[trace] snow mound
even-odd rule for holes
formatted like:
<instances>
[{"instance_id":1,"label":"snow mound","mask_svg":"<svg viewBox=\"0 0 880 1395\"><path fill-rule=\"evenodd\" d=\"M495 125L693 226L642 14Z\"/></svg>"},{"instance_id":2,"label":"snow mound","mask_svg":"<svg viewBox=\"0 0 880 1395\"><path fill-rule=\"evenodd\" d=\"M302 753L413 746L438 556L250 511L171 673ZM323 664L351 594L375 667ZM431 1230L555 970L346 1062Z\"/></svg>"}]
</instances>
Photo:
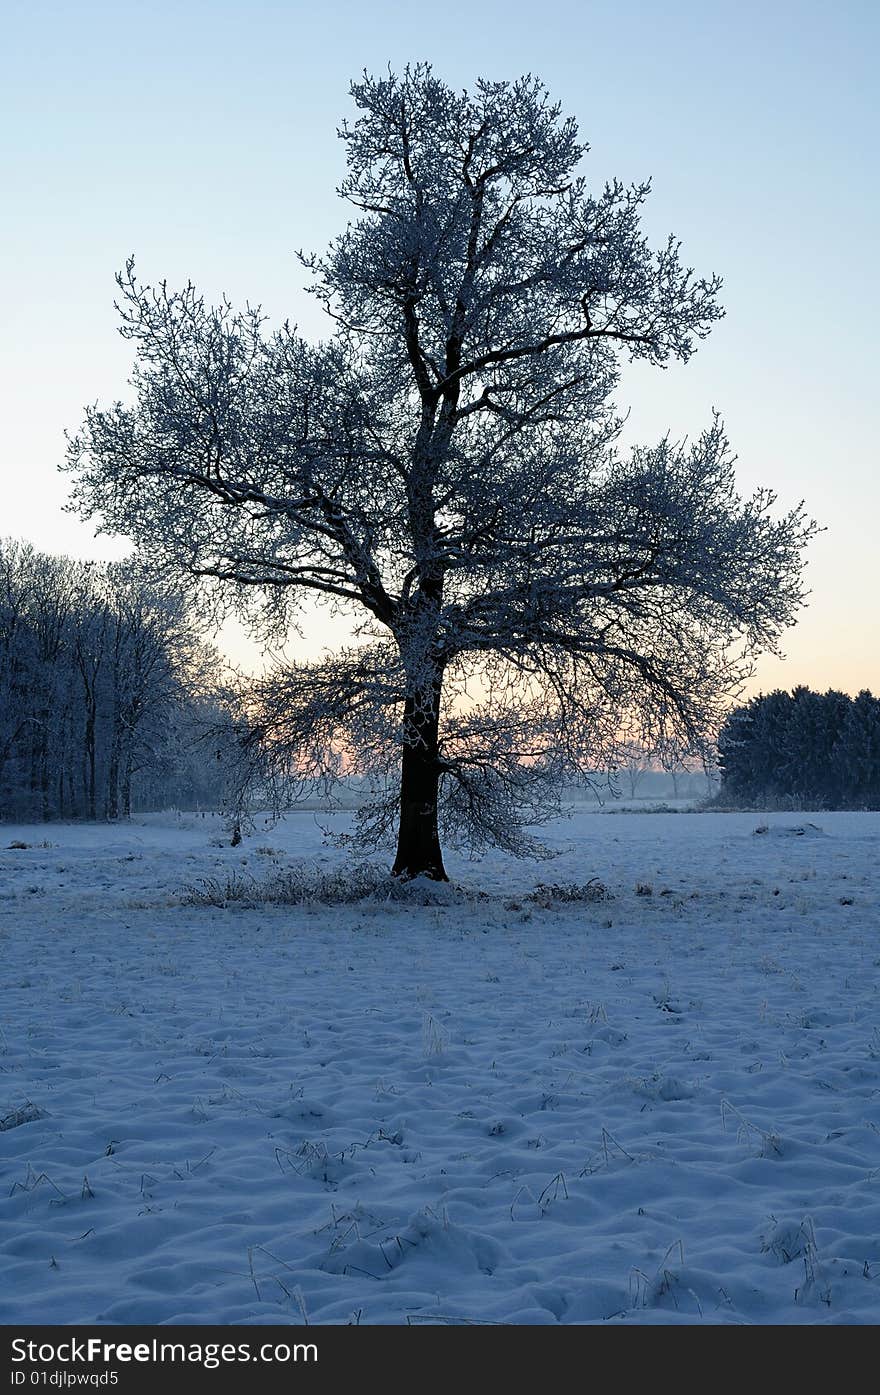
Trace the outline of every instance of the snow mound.
<instances>
[{"instance_id":1,"label":"snow mound","mask_svg":"<svg viewBox=\"0 0 880 1395\"><path fill-rule=\"evenodd\" d=\"M824 838L828 836L819 826L811 822L795 825L760 825L754 829L753 836L766 836L772 838Z\"/></svg>"}]
</instances>

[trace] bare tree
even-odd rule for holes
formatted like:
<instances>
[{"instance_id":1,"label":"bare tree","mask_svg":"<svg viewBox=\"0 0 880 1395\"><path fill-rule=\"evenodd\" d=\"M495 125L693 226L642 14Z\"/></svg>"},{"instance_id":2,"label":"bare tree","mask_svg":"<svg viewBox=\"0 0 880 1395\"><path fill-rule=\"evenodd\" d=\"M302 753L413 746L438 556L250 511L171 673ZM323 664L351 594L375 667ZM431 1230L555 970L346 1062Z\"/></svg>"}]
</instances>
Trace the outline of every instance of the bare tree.
<instances>
[{"instance_id":1,"label":"bare tree","mask_svg":"<svg viewBox=\"0 0 880 1395\"><path fill-rule=\"evenodd\" d=\"M203 607L236 607L265 635L288 633L302 599L314 595L361 618L357 644L333 659L280 672L258 692L252 726L278 770L296 780L361 774L374 790L360 833L376 840L397 825L396 875L445 877L439 837L527 850L524 828L554 811L559 781L618 763L622 732L641 729L656 751L698 749L757 651L774 645L801 605L800 553L814 528L800 509L774 520L770 490L739 499L723 429L717 419L694 441L619 452L620 421L611 402L622 357L659 366L687 358L718 317L718 278L700 279L682 261L674 238L652 251L639 225L648 185L612 183L593 193L580 169L586 147L534 77L454 93L422 65L351 86L359 118L341 128L349 172L339 192L355 216L323 257L302 258L335 327L329 342L310 346L287 325L270 335L258 309L210 308L191 284L178 292L139 284L130 260L119 280L122 332L135 346L134 404L90 409L68 453L81 512L136 540L150 566L197 587Z\"/></svg>"},{"instance_id":2,"label":"bare tree","mask_svg":"<svg viewBox=\"0 0 880 1395\"><path fill-rule=\"evenodd\" d=\"M634 799L638 788L644 777L652 767L652 753L638 740L630 739L623 746L622 753L621 768L626 778L627 789L630 798Z\"/></svg>"},{"instance_id":3,"label":"bare tree","mask_svg":"<svg viewBox=\"0 0 880 1395\"><path fill-rule=\"evenodd\" d=\"M141 770L162 763L162 752L169 747L169 729L184 705L199 693L209 695L217 675L209 672L211 655L199 641L193 618L175 595L161 594L149 587L147 578L128 565L108 567L105 584L109 602L112 639L113 693L107 817L130 817L133 776Z\"/></svg>"},{"instance_id":4,"label":"bare tree","mask_svg":"<svg viewBox=\"0 0 880 1395\"><path fill-rule=\"evenodd\" d=\"M211 728L232 724L223 700L217 656L200 640L194 619L176 596L158 591L129 563L106 567L43 555L27 545L0 540L0 818L128 817L135 796L162 800L163 794L193 788L219 796L225 775L206 747ZM229 764L228 739L221 753Z\"/></svg>"}]
</instances>

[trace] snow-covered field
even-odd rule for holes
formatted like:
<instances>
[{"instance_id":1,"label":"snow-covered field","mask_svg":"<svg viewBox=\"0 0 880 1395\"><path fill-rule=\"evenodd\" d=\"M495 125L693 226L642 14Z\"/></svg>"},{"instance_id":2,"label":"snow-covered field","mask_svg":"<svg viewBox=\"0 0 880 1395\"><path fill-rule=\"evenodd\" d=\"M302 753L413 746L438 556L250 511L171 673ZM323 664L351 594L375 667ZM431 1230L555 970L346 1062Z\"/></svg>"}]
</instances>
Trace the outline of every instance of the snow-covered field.
<instances>
[{"instance_id":1,"label":"snow-covered field","mask_svg":"<svg viewBox=\"0 0 880 1395\"><path fill-rule=\"evenodd\" d=\"M233 848L214 846L218 825L193 816L137 819L130 827L0 827L0 1321L81 1323L497 1321L519 1323L880 1322L880 911L880 814L757 815L581 813L551 830L560 858L543 866L494 856L479 864L449 859L456 882L489 898L440 893L441 905L188 906L185 887L233 871L260 878L302 856L340 863L307 813ZM542 906L523 899L537 882L584 883L596 876L614 900Z\"/></svg>"}]
</instances>

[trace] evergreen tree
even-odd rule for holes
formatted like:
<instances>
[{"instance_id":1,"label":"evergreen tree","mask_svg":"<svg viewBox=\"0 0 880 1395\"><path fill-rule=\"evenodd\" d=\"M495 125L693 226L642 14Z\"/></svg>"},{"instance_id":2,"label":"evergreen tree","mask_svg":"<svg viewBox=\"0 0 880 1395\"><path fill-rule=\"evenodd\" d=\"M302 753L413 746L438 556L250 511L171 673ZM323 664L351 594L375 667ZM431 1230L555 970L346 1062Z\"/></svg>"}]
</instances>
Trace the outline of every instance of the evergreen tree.
<instances>
[{"instance_id":1,"label":"evergreen tree","mask_svg":"<svg viewBox=\"0 0 880 1395\"><path fill-rule=\"evenodd\" d=\"M865 690L854 700L840 691L828 690L824 695L799 685L789 694L781 690L758 696L730 712L718 735L719 764L722 774L719 801L742 805L835 808L880 807L880 702Z\"/></svg>"}]
</instances>

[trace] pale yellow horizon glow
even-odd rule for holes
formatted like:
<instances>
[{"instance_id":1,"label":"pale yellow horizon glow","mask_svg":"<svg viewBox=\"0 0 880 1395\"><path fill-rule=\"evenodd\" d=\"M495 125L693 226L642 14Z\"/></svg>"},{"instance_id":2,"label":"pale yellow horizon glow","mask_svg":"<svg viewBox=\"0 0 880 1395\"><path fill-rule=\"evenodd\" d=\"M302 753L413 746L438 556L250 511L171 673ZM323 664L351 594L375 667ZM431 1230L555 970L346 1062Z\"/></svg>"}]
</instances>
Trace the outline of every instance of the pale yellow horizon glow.
<instances>
[{"instance_id":1,"label":"pale yellow horizon glow","mask_svg":"<svg viewBox=\"0 0 880 1395\"><path fill-rule=\"evenodd\" d=\"M796 624L781 636L782 658L766 653L757 660L753 677L745 684L744 695L804 685L822 692L832 687L854 696L865 688L880 694L880 608L851 610L840 604L840 594L848 579L838 574L843 552L828 529L812 542L804 582L810 594ZM44 552L97 560L117 560L131 551L124 539L94 535L92 528L63 510L67 482L53 470L34 462L33 470L7 493L0 536L20 538ZM353 621L332 614L318 602L309 602L300 616L301 635L292 632L283 650L289 658L311 662L334 649L352 642ZM218 633L208 636L230 663L250 674L260 673L280 656L274 650L267 654L237 621L229 619ZM854 573L851 584L860 585L857 573L871 563L866 556L848 556ZM34 516L34 485L42 501L38 518Z\"/></svg>"}]
</instances>

